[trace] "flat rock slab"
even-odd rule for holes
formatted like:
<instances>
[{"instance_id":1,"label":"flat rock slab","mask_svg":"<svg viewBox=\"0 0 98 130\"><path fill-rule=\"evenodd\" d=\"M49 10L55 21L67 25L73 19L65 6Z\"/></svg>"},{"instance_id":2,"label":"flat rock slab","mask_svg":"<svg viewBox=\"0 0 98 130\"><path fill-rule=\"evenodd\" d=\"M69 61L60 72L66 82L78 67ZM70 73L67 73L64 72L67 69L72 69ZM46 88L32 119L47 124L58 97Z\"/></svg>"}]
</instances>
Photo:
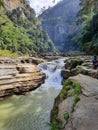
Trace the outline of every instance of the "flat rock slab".
<instances>
[{"instance_id":1,"label":"flat rock slab","mask_svg":"<svg viewBox=\"0 0 98 130\"><path fill-rule=\"evenodd\" d=\"M83 94L86 96L97 96L98 94L98 80L93 78L89 76L84 76L86 75L79 74L79 75L72 77L71 77L68 79L74 80L81 85Z\"/></svg>"},{"instance_id":2,"label":"flat rock slab","mask_svg":"<svg viewBox=\"0 0 98 130\"><path fill-rule=\"evenodd\" d=\"M85 75L79 74L79 75L72 77L68 78L71 80L74 80L75 82L80 84L82 88L82 94L80 96L80 100L76 105L74 109L74 112L71 113L70 119L66 125L65 126L63 130L98 130L98 97L97 99L98 95L98 80ZM65 104L68 106L64 106L62 107L66 108L70 105L69 104ZM67 101L67 100L68 99L64 100Z\"/></svg>"},{"instance_id":3,"label":"flat rock slab","mask_svg":"<svg viewBox=\"0 0 98 130\"><path fill-rule=\"evenodd\" d=\"M73 130L75 129L76 130L98 130L98 100L94 99L95 98L82 96L81 97L80 103L79 101L78 103L73 114L72 121L73 126Z\"/></svg>"}]
</instances>

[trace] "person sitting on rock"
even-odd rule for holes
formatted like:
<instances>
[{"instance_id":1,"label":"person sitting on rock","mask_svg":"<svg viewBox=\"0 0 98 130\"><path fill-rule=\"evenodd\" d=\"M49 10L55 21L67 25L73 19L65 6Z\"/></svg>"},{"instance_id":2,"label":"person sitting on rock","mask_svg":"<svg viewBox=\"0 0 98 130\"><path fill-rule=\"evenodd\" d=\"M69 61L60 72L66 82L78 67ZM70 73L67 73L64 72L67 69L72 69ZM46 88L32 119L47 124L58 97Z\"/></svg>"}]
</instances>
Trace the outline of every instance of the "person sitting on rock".
<instances>
[{"instance_id":1,"label":"person sitting on rock","mask_svg":"<svg viewBox=\"0 0 98 130\"><path fill-rule=\"evenodd\" d=\"M93 61L93 67L95 70L98 66L98 62L97 57L95 54L93 57L92 63Z\"/></svg>"}]
</instances>

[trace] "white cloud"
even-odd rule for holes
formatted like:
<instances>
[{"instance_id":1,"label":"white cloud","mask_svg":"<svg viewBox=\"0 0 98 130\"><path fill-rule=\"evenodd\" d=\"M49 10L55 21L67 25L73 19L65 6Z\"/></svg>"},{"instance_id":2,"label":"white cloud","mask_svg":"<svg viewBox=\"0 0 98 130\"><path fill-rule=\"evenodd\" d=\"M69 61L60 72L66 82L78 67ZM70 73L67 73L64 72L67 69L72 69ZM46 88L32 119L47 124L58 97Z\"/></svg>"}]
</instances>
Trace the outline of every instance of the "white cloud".
<instances>
[{"instance_id":1,"label":"white cloud","mask_svg":"<svg viewBox=\"0 0 98 130\"><path fill-rule=\"evenodd\" d=\"M30 4L32 8L33 7L35 10L37 14L39 14L41 10L41 8L46 7L44 8L48 8L50 6L54 6L56 4L60 1L62 0L30 0Z\"/></svg>"}]
</instances>

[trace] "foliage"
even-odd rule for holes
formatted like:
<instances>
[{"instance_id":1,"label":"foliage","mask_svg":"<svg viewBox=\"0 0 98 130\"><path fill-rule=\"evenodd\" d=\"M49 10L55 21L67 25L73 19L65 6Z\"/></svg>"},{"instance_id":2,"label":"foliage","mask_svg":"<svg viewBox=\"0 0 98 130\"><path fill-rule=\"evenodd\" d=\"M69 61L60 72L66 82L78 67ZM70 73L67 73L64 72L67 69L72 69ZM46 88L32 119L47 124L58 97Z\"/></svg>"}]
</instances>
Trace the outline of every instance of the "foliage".
<instances>
[{"instance_id":1,"label":"foliage","mask_svg":"<svg viewBox=\"0 0 98 130\"><path fill-rule=\"evenodd\" d=\"M72 85L72 81L68 79L63 82L63 86L67 87L65 86L69 85Z\"/></svg>"},{"instance_id":2,"label":"foliage","mask_svg":"<svg viewBox=\"0 0 98 130\"><path fill-rule=\"evenodd\" d=\"M53 109L53 110L52 114L55 115L59 114L58 113L58 108L57 108Z\"/></svg>"},{"instance_id":3,"label":"foliage","mask_svg":"<svg viewBox=\"0 0 98 130\"><path fill-rule=\"evenodd\" d=\"M60 93L60 99L63 100L67 98L68 94L68 92L71 88L72 83L71 80L65 80L63 83L63 88Z\"/></svg>"},{"instance_id":4,"label":"foliage","mask_svg":"<svg viewBox=\"0 0 98 130\"><path fill-rule=\"evenodd\" d=\"M0 57L9 57L14 58L18 56L18 54L17 53L13 53L7 50L0 50Z\"/></svg>"},{"instance_id":5,"label":"foliage","mask_svg":"<svg viewBox=\"0 0 98 130\"><path fill-rule=\"evenodd\" d=\"M65 85L67 86L64 86L66 91L70 90L71 88L71 86L69 85Z\"/></svg>"},{"instance_id":6,"label":"foliage","mask_svg":"<svg viewBox=\"0 0 98 130\"><path fill-rule=\"evenodd\" d=\"M75 82L76 81L68 79L63 82L63 87L60 93L60 97L58 98L60 98L60 102L61 102L67 98L69 96L70 96L73 102L72 103L72 109L71 107L72 112L73 112L76 105L80 99L80 95L82 91L81 88L80 84ZM51 124L51 128L52 126L51 130L58 130L62 129L63 124L59 121L57 121L58 117L58 109L59 108L55 107L52 112L52 113L54 117L52 123ZM68 122L70 118L70 114L66 111L63 113L63 117L67 124L67 122Z\"/></svg>"},{"instance_id":7,"label":"foliage","mask_svg":"<svg viewBox=\"0 0 98 130\"><path fill-rule=\"evenodd\" d=\"M12 23L11 21L10 23L9 19L8 21L6 16L4 21L4 17L2 17L0 18L3 23L1 24L0 25L1 25L0 32L0 49L5 49L9 50L13 52L21 51L23 53L30 53L31 51L34 52L34 48L35 46L32 41L26 34L25 30L22 28L14 27ZM4 23L4 27L3 25Z\"/></svg>"},{"instance_id":8,"label":"foliage","mask_svg":"<svg viewBox=\"0 0 98 130\"><path fill-rule=\"evenodd\" d=\"M63 100L67 98L67 91L63 89L60 94L61 101L62 100Z\"/></svg>"},{"instance_id":9,"label":"foliage","mask_svg":"<svg viewBox=\"0 0 98 130\"><path fill-rule=\"evenodd\" d=\"M88 54L94 54L94 53L98 54L98 0L94 1L96 0L81 0L81 3L82 7L78 14L79 21L82 22L83 27L82 32L78 39L78 43L79 43L80 50L84 51Z\"/></svg>"},{"instance_id":10,"label":"foliage","mask_svg":"<svg viewBox=\"0 0 98 130\"><path fill-rule=\"evenodd\" d=\"M70 79L66 80L63 82L63 88L60 93L60 97L61 101L67 98L68 96L73 97L73 102L72 111L74 111L74 108L77 103L80 99L80 95L82 91L81 88L80 84L75 82L76 81L68 80ZM68 112L67 115L65 112L65 121L68 117L69 118Z\"/></svg>"},{"instance_id":11,"label":"foliage","mask_svg":"<svg viewBox=\"0 0 98 130\"><path fill-rule=\"evenodd\" d=\"M80 99L79 95L75 95L74 98L74 107L76 104Z\"/></svg>"},{"instance_id":12,"label":"foliage","mask_svg":"<svg viewBox=\"0 0 98 130\"><path fill-rule=\"evenodd\" d=\"M69 118L69 116L68 112L65 112L64 114L64 118L67 122Z\"/></svg>"},{"instance_id":13,"label":"foliage","mask_svg":"<svg viewBox=\"0 0 98 130\"><path fill-rule=\"evenodd\" d=\"M24 3L24 8L19 7L15 9L11 10L7 11L9 10L4 11L3 9L0 9L0 49L4 49L9 50L13 52L15 52L19 51L26 54L31 54L35 52L37 53L44 52L53 52L55 48L47 33L44 31L42 29L41 23L35 15L36 15L34 11L30 6L27 0L21 0L22 3Z\"/></svg>"},{"instance_id":14,"label":"foliage","mask_svg":"<svg viewBox=\"0 0 98 130\"><path fill-rule=\"evenodd\" d=\"M72 86L74 89L74 91L75 95L79 95L81 92L81 87L79 83L77 83L73 82Z\"/></svg>"},{"instance_id":15,"label":"foliage","mask_svg":"<svg viewBox=\"0 0 98 130\"><path fill-rule=\"evenodd\" d=\"M71 40L73 37L74 36L79 32L80 32L80 28L76 23L76 15L79 9L79 4L78 6L79 0L61 0L60 2L53 7L51 7L44 11L39 17L42 21L43 28L47 31L51 38L54 42L56 47L61 51L68 51L73 50L71 51L77 50L78 47L76 42L74 42Z\"/></svg>"},{"instance_id":16,"label":"foliage","mask_svg":"<svg viewBox=\"0 0 98 130\"><path fill-rule=\"evenodd\" d=\"M51 125L51 130L60 130L62 126L62 122L58 121L56 121L56 120L52 122Z\"/></svg>"}]
</instances>

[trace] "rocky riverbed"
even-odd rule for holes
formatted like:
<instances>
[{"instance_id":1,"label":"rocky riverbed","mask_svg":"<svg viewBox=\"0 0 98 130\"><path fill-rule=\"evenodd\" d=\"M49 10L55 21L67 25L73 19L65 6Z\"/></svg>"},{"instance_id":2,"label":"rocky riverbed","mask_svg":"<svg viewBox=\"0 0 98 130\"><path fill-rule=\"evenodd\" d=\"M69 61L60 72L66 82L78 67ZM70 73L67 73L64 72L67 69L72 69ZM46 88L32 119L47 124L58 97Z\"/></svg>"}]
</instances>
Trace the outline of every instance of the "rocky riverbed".
<instances>
[{"instance_id":1,"label":"rocky riverbed","mask_svg":"<svg viewBox=\"0 0 98 130\"><path fill-rule=\"evenodd\" d=\"M50 112L53 106L54 99L59 93L62 87L61 81L62 83L61 70L63 69L64 65L64 60L66 60L66 56L65 58L60 57L62 58L57 59L50 62L45 62L38 65L38 66L43 73L45 73L46 76L45 81L40 87L26 95L22 95L18 96L15 95L0 102L0 130L50 130L51 128L50 124L49 126L50 118ZM20 64L18 62L18 68L16 68L22 72L24 71L24 67L23 69L19 68ZM30 67L26 69L26 73L28 69L29 71L30 69ZM22 65L27 65L27 63L23 63ZM29 62L28 65L30 65ZM36 72L35 75L36 77ZM30 59L32 59L31 57ZM19 61L19 58L18 59ZM25 62L25 59L24 60ZM22 87L21 88L22 90Z\"/></svg>"},{"instance_id":2,"label":"rocky riverbed","mask_svg":"<svg viewBox=\"0 0 98 130\"><path fill-rule=\"evenodd\" d=\"M52 129L55 130L98 130L98 122L97 124L98 118L98 82L97 77L98 79L98 74L97 69L95 70L93 69L92 64L92 57L88 56L79 56L77 57L72 57L68 59L65 63L65 68L66 69L62 70L62 75L64 79L63 86L63 87L60 93L55 100L53 110L52 108L51 115L51 121Z\"/></svg>"},{"instance_id":3,"label":"rocky riverbed","mask_svg":"<svg viewBox=\"0 0 98 130\"><path fill-rule=\"evenodd\" d=\"M43 62L43 60L41 59L36 58L32 57L21 57L16 59L6 58L0 58L0 100L4 99L6 97L13 95L26 94L28 92L37 88L44 82L45 76L39 69L37 66L37 64Z\"/></svg>"},{"instance_id":4,"label":"rocky riverbed","mask_svg":"<svg viewBox=\"0 0 98 130\"><path fill-rule=\"evenodd\" d=\"M41 63L45 63L54 59L56 59L60 57L61 56L55 55L49 55L43 54L42 56L40 55L35 55L34 57L26 56L19 57L15 58L4 57L0 57L0 100L2 100L7 97L13 95L19 95L28 93L28 92L33 90L37 88L44 82L45 78L45 74L40 71L37 65Z\"/></svg>"},{"instance_id":5,"label":"rocky riverbed","mask_svg":"<svg viewBox=\"0 0 98 130\"><path fill-rule=\"evenodd\" d=\"M98 122L97 124L98 118L98 82L97 77L98 79L98 74L97 69L95 70L93 69L92 62L92 57L88 56L80 56L76 57L69 57L65 62L65 70L63 66L61 69L63 69L61 73L63 77L64 81L63 82L63 87L60 93L55 100L53 108L51 112L51 125L53 130L98 130ZM44 60L40 58L32 57L21 57L16 59L4 58L0 58L0 100L4 99L6 97L13 95L20 95L25 94L37 88L44 82L45 76L39 69L37 66L40 63L46 62L46 59ZM51 65L48 63L47 69L49 67L58 74L58 73L60 71L56 71L57 68L59 70L59 67L55 68L54 63ZM45 71L46 69L46 63L42 64L44 68ZM46 58L49 60L52 58ZM58 65L58 61L54 61L57 63ZM48 73L51 74L51 71Z\"/></svg>"}]
</instances>

